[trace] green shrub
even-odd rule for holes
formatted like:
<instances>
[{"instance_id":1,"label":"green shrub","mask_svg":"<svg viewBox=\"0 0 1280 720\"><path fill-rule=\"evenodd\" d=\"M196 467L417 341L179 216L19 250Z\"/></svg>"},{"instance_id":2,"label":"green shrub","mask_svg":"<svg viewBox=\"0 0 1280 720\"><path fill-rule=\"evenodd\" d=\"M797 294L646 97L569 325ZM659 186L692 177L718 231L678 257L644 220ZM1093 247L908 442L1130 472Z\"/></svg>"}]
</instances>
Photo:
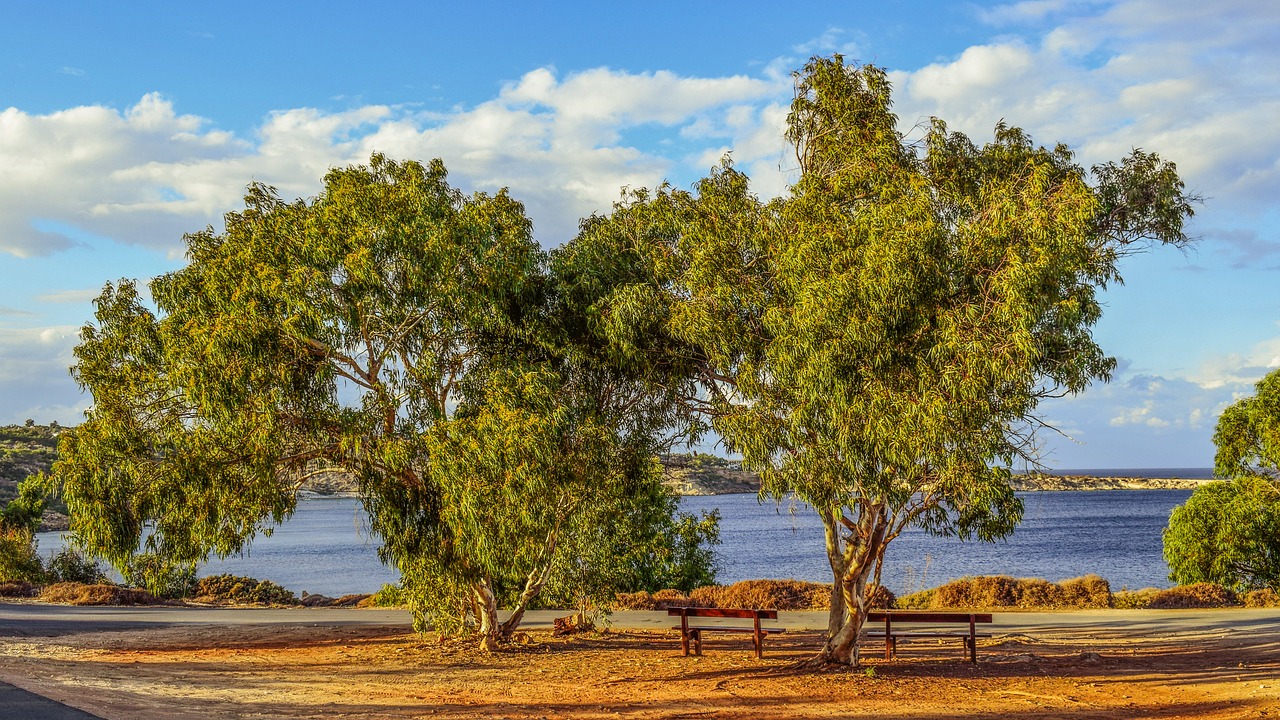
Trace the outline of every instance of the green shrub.
<instances>
[{"instance_id":1,"label":"green shrub","mask_svg":"<svg viewBox=\"0 0 1280 720\"><path fill-rule=\"evenodd\" d=\"M1155 609L1212 608L1234 606L1239 604L1236 594L1231 590L1219 584L1203 582L1179 586L1157 592L1148 606Z\"/></svg>"},{"instance_id":2,"label":"green shrub","mask_svg":"<svg viewBox=\"0 0 1280 720\"><path fill-rule=\"evenodd\" d=\"M900 609L930 609L935 607L934 602L935 589L927 589L904 596L897 597L894 607Z\"/></svg>"},{"instance_id":3,"label":"green shrub","mask_svg":"<svg viewBox=\"0 0 1280 720\"><path fill-rule=\"evenodd\" d=\"M295 605L300 603L292 592L270 581L224 574L200 578L194 585L194 599L200 602L217 603L242 604Z\"/></svg>"},{"instance_id":4,"label":"green shrub","mask_svg":"<svg viewBox=\"0 0 1280 720\"><path fill-rule=\"evenodd\" d=\"M105 572L98 562L73 548L66 548L50 557L45 564L50 581L55 582L74 582L92 585L108 583L108 578Z\"/></svg>"},{"instance_id":5,"label":"green shrub","mask_svg":"<svg viewBox=\"0 0 1280 720\"><path fill-rule=\"evenodd\" d=\"M379 590L371 596L365 604L374 607L393 607L397 608L406 607L408 602L400 585L396 584L383 584Z\"/></svg>"},{"instance_id":6,"label":"green shrub","mask_svg":"<svg viewBox=\"0 0 1280 720\"><path fill-rule=\"evenodd\" d=\"M156 597L171 598L182 598L189 597L195 588L196 578L196 568L194 563L175 563L150 552L133 557L127 567L123 568L122 573L126 585L145 589Z\"/></svg>"},{"instance_id":7,"label":"green shrub","mask_svg":"<svg viewBox=\"0 0 1280 720\"><path fill-rule=\"evenodd\" d=\"M33 534L25 528L7 527L0 527L0 581L17 581L41 584L45 582L46 574L36 549Z\"/></svg>"}]
</instances>

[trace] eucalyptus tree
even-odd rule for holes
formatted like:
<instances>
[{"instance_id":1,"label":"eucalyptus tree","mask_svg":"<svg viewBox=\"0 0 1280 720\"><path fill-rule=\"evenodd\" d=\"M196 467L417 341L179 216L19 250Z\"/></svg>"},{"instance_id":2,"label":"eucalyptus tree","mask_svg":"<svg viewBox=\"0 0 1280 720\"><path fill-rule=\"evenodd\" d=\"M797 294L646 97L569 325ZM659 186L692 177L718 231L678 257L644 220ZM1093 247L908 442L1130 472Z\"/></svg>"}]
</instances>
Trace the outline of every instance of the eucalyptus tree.
<instances>
[{"instance_id":1,"label":"eucalyptus tree","mask_svg":"<svg viewBox=\"0 0 1280 720\"><path fill-rule=\"evenodd\" d=\"M1163 536L1164 554L1170 569L1170 578L1180 583L1213 582L1244 590L1265 587L1280 591L1280 370L1272 371L1255 385L1255 394L1237 400L1220 415L1214 437L1217 448L1215 474L1229 481L1208 483L1196 489L1185 504L1174 509Z\"/></svg>"},{"instance_id":2,"label":"eucalyptus tree","mask_svg":"<svg viewBox=\"0 0 1280 720\"><path fill-rule=\"evenodd\" d=\"M798 74L786 137L795 146L800 176L785 197L763 204L750 194L746 177L725 165L688 193L661 187L656 194L632 193L615 209L611 222L627 228L655 270L651 289L629 291L642 324L665 319L663 331L704 353L705 408L717 433L763 478L763 494L780 498L792 492L816 509L824 525L826 554L835 580L827 640L815 662L856 663L856 641L867 611L867 586L877 580L886 547L907 527L992 541L1013 531L1023 509L1008 482L1012 463L1034 460L1039 403L1107 379L1115 364L1094 342L1090 330L1102 314L1097 291L1120 280L1118 260L1152 242L1184 246L1183 222L1192 204L1172 165L1142 151L1085 172L1065 147L1038 148L1024 132L1000 123L992 141L980 147L935 119L919 143L908 142L891 110L890 83L877 67L848 67L839 56L813 60ZM666 298L656 303L645 294L659 290Z\"/></svg>"},{"instance_id":3,"label":"eucalyptus tree","mask_svg":"<svg viewBox=\"0 0 1280 720\"><path fill-rule=\"evenodd\" d=\"M373 530L383 538L383 557L400 568L420 628L430 620L443 630L474 622L488 643L508 635L549 577L561 541L602 505L620 513L654 495L632 491L656 483L652 457L655 427L667 426L672 405L644 378L589 361L548 324L557 290L521 205L504 193L465 196L448 185L443 164L397 163L375 154L370 165L332 170L314 201L283 202L270 187L251 185L243 211L227 214L225 232L204 231L187 236L189 265L150 283L154 312L131 281L106 288L76 350L75 378L94 398L85 423L65 441L55 472L72 515L72 530L88 549L125 569L144 556L175 567L238 552L294 511L302 483L312 476L342 471L355 477ZM512 619L498 623L498 601L513 602Z\"/></svg>"}]
</instances>

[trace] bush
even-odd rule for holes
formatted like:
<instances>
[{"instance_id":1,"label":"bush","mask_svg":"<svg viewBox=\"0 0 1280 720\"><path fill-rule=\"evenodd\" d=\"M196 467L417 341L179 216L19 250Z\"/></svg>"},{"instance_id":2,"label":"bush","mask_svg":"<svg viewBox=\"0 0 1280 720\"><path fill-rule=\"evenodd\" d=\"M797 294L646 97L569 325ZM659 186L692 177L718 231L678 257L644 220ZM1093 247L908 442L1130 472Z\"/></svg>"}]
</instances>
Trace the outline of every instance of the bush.
<instances>
[{"instance_id":1,"label":"bush","mask_svg":"<svg viewBox=\"0 0 1280 720\"><path fill-rule=\"evenodd\" d=\"M167 598L184 598L192 595L196 582L196 569L194 563L173 562L153 553L145 553L134 557L121 572L128 586L143 588L155 596Z\"/></svg>"},{"instance_id":2,"label":"bush","mask_svg":"<svg viewBox=\"0 0 1280 720\"><path fill-rule=\"evenodd\" d=\"M1255 608L1263 608L1280 607L1280 594L1269 588L1251 591L1242 596L1243 603L1246 607Z\"/></svg>"},{"instance_id":3,"label":"bush","mask_svg":"<svg viewBox=\"0 0 1280 720\"><path fill-rule=\"evenodd\" d=\"M38 598L45 602L78 605L150 605L165 604L165 601L144 590L129 588L106 584L87 584L72 582L63 582L48 586L39 593Z\"/></svg>"},{"instance_id":4,"label":"bush","mask_svg":"<svg viewBox=\"0 0 1280 720\"><path fill-rule=\"evenodd\" d=\"M1153 609L1176 609L1225 607L1238 605L1238 598L1233 591L1219 584L1203 582L1179 586L1157 592L1148 606Z\"/></svg>"},{"instance_id":5,"label":"bush","mask_svg":"<svg viewBox=\"0 0 1280 720\"><path fill-rule=\"evenodd\" d=\"M1119 609L1145 609L1149 607L1151 602L1161 591L1154 588L1147 588L1133 591L1122 590L1112 595L1112 607Z\"/></svg>"},{"instance_id":6,"label":"bush","mask_svg":"<svg viewBox=\"0 0 1280 720\"><path fill-rule=\"evenodd\" d=\"M9 581L5 582L0 582L0 597L21 598L27 598L34 597L39 594L40 587L31 583L22 581Z\"/></svg>"},{"instance_id":7,"label":"bush","mask_svg":"<svg viewBox=\"0 0 1280 720\"><path fill-rule=\"evenodd\" d=\"M1091 574L1079 578L1075 578L1062 581L1057 585L1062 588L1063 602L1067 607L1089 609L1104 609L1112 606L1112 593L1108 581L1096 575Z\"/></svg>"},{"instance_id":8,"label":"bush","mask_svg":"<svg viewBox=\"0 0 1280 720\"><path fill-rule=\"evenodd\" d=\"M927 589L897 598L895 604L895 608L902 609L930 609L935 607L934 602L935 589Z\"/></svg>"},{"instance_id":9,"label":"bush","mask_svg":"<svg viewBox=\"0 0 1280 720\"><path fill-rule=\"evenodd\" d=\"M24 528L0 527L0 581L18 581L39 584L45 583L46 575L43 565L38 555L32 533Z\"/></svg>"},{"instance_id":10,"label":"bush","mask_svg":"<svg viewBox=\"0 0 1280 720\"><path fill-rule=\"evenodd\" d=\"M897 606L901 608L933 609L954 608L1005 608L1014 607L1028 609L1074 608L1106 608L1111 606L1111 594L1109 582L1095 575L1084 576L1054 584L1038 578L1016 579L1006 576L986 576L968 577L953 581L933 590L926 599L921 592L899 600Z\"/></svg>"},{"instance_id":11,"label":"bush","mask_svg":"<svg viewBox=\"0 0 1280 720\"><path fill-rule=\"evenodd\" d=\"M377 607L390 607L401 608L407 606L408 601L404 594L403 588L397 584L383 584L380 589L366 600L361 603L362 606Z\"/></svg>"},{"instance_id":12,"label":"bush","mask_svg":"<svg viewBox=\"0 0 1280 720\"><path fill-rule=\"evenodd\" d=\"M726 586L706 586L695 589L688 598L691 605L699 607L734 607L738 608L794 610L825 609L829 604L831 586L819 583L791 580L746 580Z\"/></svg>"},{"instance_id":13,"label":"bush","mask_svg":"<svg viewBox=\"0 0 1280 720\"><path fill-rule=\"evenodd\" d=\"M296 605L300 602L292 592L270 581L224 574L200 578L195 584L194 599L200 602L215 603L242 604Z\"/></svg>"},{"instance_id":14,"label":"bush","mask_svg":"<svg viewBox=\"0 0 1280 720\"><path fill-rule=\"evenodd\" d=\"M97 561L84 555L74 548L66 548L58 553L51 556L45 565L51 582L74 582L92 585L108 583L108 577Z\"/></svg>"}]
</instances>

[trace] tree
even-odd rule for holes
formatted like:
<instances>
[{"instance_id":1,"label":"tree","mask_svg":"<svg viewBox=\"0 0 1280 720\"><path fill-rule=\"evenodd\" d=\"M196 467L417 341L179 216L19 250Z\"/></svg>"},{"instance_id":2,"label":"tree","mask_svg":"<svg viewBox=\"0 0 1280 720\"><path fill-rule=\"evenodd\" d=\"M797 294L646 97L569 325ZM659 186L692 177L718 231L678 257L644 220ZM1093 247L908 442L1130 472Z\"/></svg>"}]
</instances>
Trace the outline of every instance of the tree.
<instances>
[{"instance_id":1,"label":"tree","mask_svg":"<svg viewBox=\"0 0 1280 720\"><path fill-rule=\"evenodd\" d=\"M764 495L779 497L794 492L821 516L834 583L828 637L816 663L855 663L856 640L867 613L867 586L877 581L886 546L907 527L992 541L1013 531L1022 509L1008 482L1014 460L1034 461L1038 403L1106 379L1116 364L1092 340L1090 329L1101 315L1096 290L1120 279L1116 262L1152 241L1182 247L1190 202L1172 165L1142 151L1085 172L1064 146L1045 150L1016 128L998 124L994 140L981 148L935 119L919 146L906 141L890 108L890 86L883 70L849 66L838 57L814 59L799 73L786 136L795 146L801 175L787 196L764 205L749 194L747 178L726 164L688 193L661 188L652 196L640 191L625 197L607 221L619 229L619 252L645 256L653 269L648 290L630 289L631 311L649 336L672 337L703 359L704 408L726 445L762 476Z\"/></svg>"},{"instance_id":2,"label":"tree","mask_svg":"<svg viewBox=\"0 0 1280 720\"><path fill-rule=\"evenodd\" d=\"M1227 586L1239 591L1268 587L1280 591L1280 492L1272 480L1257 475L1238 477L1229 481L1208 483L1197 488L1185 504L1174 509L1163 537L1164 555L1170 569L1170 579L1180 584L1211 582Z\"/></svg>"},{"instance_id":3,"label":"tree","mask_svg":"<svg viewBox=\"0 0 1280 720\"><path fill-rule=\"evenodd\" d=\"M1186 503L1174 509L1164 536L1164 556L1170 568L1170 579L1180 583L1214 582L1242 590L1265 587L1280 591L1280 481L1280 370L1271 372L1256 384L1256 395L1242 398L1227 408L1219 418L1214 438L1217 449L1215 468L1217 475L1231 481L1209 483L1196 489Z\"/></svg>"},{"instance_id":4,"label":"tree","mask_svg":"<svg viewBox=\"0 0 1280 720\"><path fill-rule=\"evenodd\" d=\"M396 163L376 154L369 166L332 170L314 201L285 202L266 186L250 186L244 211L227 214L225 232L204 231L187 236L189 266L150 283L157 311L148 310L132 282L108 286L97 302L96 323L85 326L72 374L94 399L85 424L64 440L56 469L79 542L119 567L175 567L237 552L295 510L298 489L310 477L338 471L353 474L387 560L400 568L420 627L476 622L487 644L509 634L548 578L562 535L576 531L585 512L601 505L618 509L654 495L633 490L652 481L653 429L670 425L670 405L646 378L585 361L546 324L556 292L521 205L506 194L465 196L448 185L443 164ZM499 600L514 602L512 619L498 623Z\"/></svg>"},{"instance_id":5,"label":"tree","mask_svg":"<svg viewBox=\"0 0 1280 720\"><path fill-rule=\"evenodd\" d=\"M1220 477L1235 478L1255 475L1280 480L1280 370L1274 370L1255 385L1255 395L1240 399L1225 410L1219 419L1214 437L1216 447L1215 470Z\"/></svg>"}]
</instances>

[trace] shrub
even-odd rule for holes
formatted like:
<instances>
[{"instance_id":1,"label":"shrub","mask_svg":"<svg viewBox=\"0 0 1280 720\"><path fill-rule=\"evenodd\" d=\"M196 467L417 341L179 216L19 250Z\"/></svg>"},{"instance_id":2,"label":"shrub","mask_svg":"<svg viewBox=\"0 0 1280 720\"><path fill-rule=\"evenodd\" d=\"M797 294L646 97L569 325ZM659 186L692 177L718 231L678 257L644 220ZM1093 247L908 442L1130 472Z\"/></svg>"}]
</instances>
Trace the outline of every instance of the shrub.
<instances>
[{"instance_id":1,"label":"shrub","mask_svg":"<svg viewBox=\"0 0 1280 720\"><path fill-rule=\"evenodd\" d=\"M612 608L615 610L652 610L656 609L652 596L649 592L642 591L627 593L616 593Z\"/></svg>"},{"instance_id":2,"label":"shrub","mask_svg":"<svg viewBox=\"0 0 1280 720\"><path fill-rule=\"evenodd\" d=\"M184 598L192 595L196 582L196 569L194 563L176 563L152 553L145 553L133 557L128 566L122 569L122 574L127 585L146 589L150 593L159 597L172 598Z\"/></svg>"},{"instance_id":3,"label":"shrub","mask_svg":"<svg viewBox=\"0 0 1280 720\"><path fill-rule=\"evenodd\" d=\"M56 554L52 555L46 563L46 568L49 578L53 582L74 582L92 585L108 583L108 578L105 572L98 562L73 548L66 548Z\"/></svg>"},{"instance_id":4,"label":"shrub","mask_svg":"<svg viewBox=\"0 0 1280 720\"><path fill-rule=\"evenodd\" d=\"M45 602L78 605L150 605L165 604L165 601L144 590L129 588L106 584L88 584L72 582L63 582L48 586L39 593L38 598Z\"/></svg>"},{"instance_id":5,"label":"shrub","mask_svg":"<svg viewBox=\"0 0 1280 720\"><path fill-rule=\"evenodd\" d=\"M1245 606L1252 608L1263 608L1280 607L1280 594L1269 588L1254 590L1245 594L1242 599Z\"/></svg>"},{"instance_id":6,"label":"shrub","mask_svg":"<svg viewBox=\"0 0 1280 720\"><path fill-rule=\"evenodd\" d=\"M831 585L795 580L746 580L726 586L706 586L695 589L689 596L690 605L701 607L735 607L740 608L794 610L823 609L829 605Z\"/></svg>"},{"instance_id":7,"label":"shrub","mask_svg":"<svg viewBox=\"0 0 1280 720\"><path fill-rule=\"evenodd\" d=\"M1111 607L1113 596L1108 581L1096 575L1091 574L1078 578L1065 580L1058 584L1062 591L1064 604L1070 607L1092 609L1099 609Z\"/></svg>"},{"instance_id":8,"label":"shrub","mask_svg":"<svg viewBox=\"0 0 1280 720\"><path fill-rule=\"evenodd\" d=\"M25 528L0 527L0 581L19 581L40 584L47 578L44 568L36 550L33 534Z\"/></svg>"},{"instance_id":9,"label":"shrub","mask_svg":"<svg viewBox=\"0 0 1280 720\"><path fill-rule=\"evenodd\" d=\"M654 605L654 609L666 609L672 607L687 606L693 604L691 598L678 590L670 589L662 589L651 594L651 599Z\"/></svg>"},{"instance_id":10,"label":"shrub","mask_svg":"<svg viewBox=\"0 0 1280 720\"><path fill-rule=\"evenodd\" d=\"M1133 591L1122 590L1112 595L1112 607L1119 609L1145 609L1149 607L1152 601L1161 591L1154 588L1147 588Z\"/></svg>"},{"instance_id":11,"label":"shrub","mask_svg":"<svg viewBox=\"0 0 1280 720\"><path fill-rule=\"evenodd\" d=\"M920 593L898 600L897 608L1005 608L1014 607L1027 609L1056 608L1106 608L1111 606L1111 595L1109 583L1095 574L1054 584L1039 578L1016 579L1006 576L986 576L968 577L953 581L931 591L927 598Z\"/></svg>"},{"instance_id":12,"label":"shrub","mask_svg":"<svg viewBox=\"0 0 1280 720\"><path fill-rule=\"evenodd\" d=\"M1154 609L1210 608L1232 606L1239 604L1235 593L1222 585L1211 583L1195 583L1184 585L1157 592L1148 606Z\"/></svg>"},{"instance_id":13,"label":"shrub","mask_svg":"<svg viewBox=\"0 0 1280 720\"><path fill-rule=\"evenodd\" d=\"M899 609L930 609L935 607L934 602L935 589L927 589L904 596L898 597L895 602L895 607Z\"/></svg>"},{"instance_id":14,"label":"shrub","mask_svg":"<svg viewBox=\"0 0 1280 720\"><path fill-rule=\"evenodd\" d=\"M379 590L362 603L364 606L381 607L406 607L408 602L404 595L403 588L397 584L383 584Z\"/></svg>"},{"instance_id":15,"label":"shrub","mask_svg":"<svg viewBox=\"0 0 1280 720\"><path fill-rule=\"evenodd\" d=\"M270 581L224 574L200 578L195 584L194 595L196 600L201 602L239 604L296 605L300 603L292 592Z\"/></svg>"},{"instance_id":16,"label":"shrub","mask_svg":"<svg viewBox=\"0 0 1280 720\"><path fill-rule=\"evenodd\" d=\"M39 592L39 586L23 581L7 581L5 582L0 582L0 597L21 598L26 598L35 597Z\"/></svg>"}]
</instances>

